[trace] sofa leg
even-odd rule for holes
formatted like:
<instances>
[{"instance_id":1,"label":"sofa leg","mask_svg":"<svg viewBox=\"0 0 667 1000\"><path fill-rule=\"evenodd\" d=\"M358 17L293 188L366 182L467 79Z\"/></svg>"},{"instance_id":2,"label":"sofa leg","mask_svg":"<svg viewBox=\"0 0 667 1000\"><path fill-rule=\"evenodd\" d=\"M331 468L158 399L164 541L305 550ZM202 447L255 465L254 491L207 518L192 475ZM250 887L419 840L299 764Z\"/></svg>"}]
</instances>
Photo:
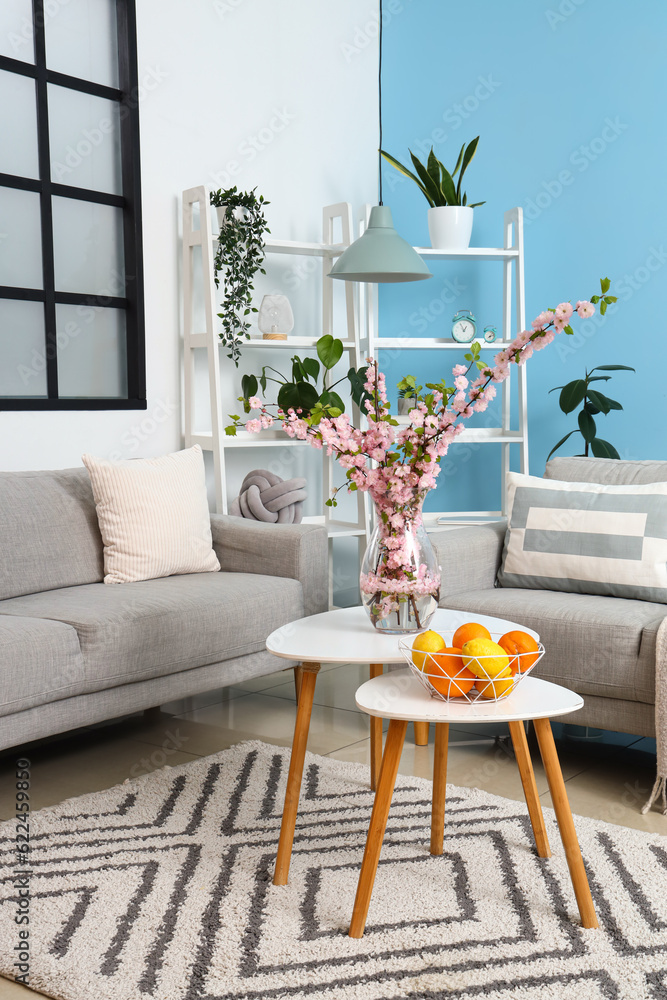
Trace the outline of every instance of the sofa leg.
<instances>
[{"instance_id":1,"label":"sofa leg","mask_svg":"<svg viewBox=\"0 0 667 1000\"><path fill-rule=\"evenodd\" d=\"M145 709L143 714L145 721L150 722L158 721L161 717L161 706L155 706L150 708Z\"/></svg>"}]
</instances>

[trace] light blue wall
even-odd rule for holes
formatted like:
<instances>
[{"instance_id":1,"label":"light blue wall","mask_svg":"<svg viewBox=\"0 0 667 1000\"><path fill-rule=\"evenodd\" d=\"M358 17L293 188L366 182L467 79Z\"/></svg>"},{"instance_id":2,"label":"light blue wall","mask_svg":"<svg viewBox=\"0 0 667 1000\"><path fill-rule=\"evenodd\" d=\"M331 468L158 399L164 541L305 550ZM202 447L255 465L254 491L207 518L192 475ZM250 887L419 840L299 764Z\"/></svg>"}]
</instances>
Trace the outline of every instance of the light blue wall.
<instances>
[{"instance_id":1,"label":"light blue wall","mask_svg":"<svg viewBox=\"0 0 667 1000\"><path fill-rule=\"evenodd\" d=\"M625 411L600 418L599 435L613 442L623 458L667 458L667 325L661 301L667 279L667 170L665 54L667 47L667 2L661 0L476 0L384 0L395 11L385 19L383 89L384 148L406 163L408 149L427 151L433 143L437 156L452 169L462 142L481 135L478 153L466 176L469 200L488 202L476 212L472 245L501 246L503 211L519 204L525 209L526 319L563 299L589 298L598 288L598 278L608 274L620 303L603 318L578 324L575 338L562 337L528 362L530 472L541 476L549 449L577 422L561 414L550 388L582 375L586 366L609 363L633 364L638 374L620 373L608 385L609 394L624 404ZM382 335L449 335L452 314L459 308L471 308L482 325L501 320L501 265L494 262L467 266L439 263L430 281L380 288L380 328ZM489 445L472 449L460 443L451 448L432 508L482 508L497 505L498 447ZM391 206L397 230L414 245L429 245L426 217L427 203L414 184L384 165L384 202ZM442 375L443 353L408 352L393 358L384 351L380 359L392 385L407 371L426 379Z\"/></svg>"}]
</instances>

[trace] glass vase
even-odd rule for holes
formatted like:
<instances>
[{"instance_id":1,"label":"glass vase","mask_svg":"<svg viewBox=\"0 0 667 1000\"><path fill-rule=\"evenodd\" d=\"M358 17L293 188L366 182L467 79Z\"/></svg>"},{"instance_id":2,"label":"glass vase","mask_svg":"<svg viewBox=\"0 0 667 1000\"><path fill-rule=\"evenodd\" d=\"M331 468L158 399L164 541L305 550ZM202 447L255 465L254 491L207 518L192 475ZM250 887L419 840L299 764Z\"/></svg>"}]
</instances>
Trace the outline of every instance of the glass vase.
<instances>
[{"instance_id":1,"label":"glass vase","mask_svg":"<svg viewBox=\"0 0 667 1000\"><path fill-rule=\"evenodd\" d=\"M427 628L438 606L440 582L440 569L435 551L423 525L422 516L423 494L417 494L409 503L393 507L384 496L379 501L374 498L376 525L363 559L360 580L362 602L374 627L380 632L388 634L406 634Z\"/></svg>"}]
</instances>

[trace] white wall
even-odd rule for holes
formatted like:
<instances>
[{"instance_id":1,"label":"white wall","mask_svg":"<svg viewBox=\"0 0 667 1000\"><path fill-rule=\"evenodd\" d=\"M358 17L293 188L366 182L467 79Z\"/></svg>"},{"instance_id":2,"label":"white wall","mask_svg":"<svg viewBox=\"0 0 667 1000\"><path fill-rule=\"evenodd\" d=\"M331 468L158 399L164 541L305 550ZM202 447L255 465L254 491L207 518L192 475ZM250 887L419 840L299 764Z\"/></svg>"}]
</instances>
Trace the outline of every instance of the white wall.
<instances>
[{"instance_id":1,"label":"white wall","mask_svg":"<svg viewBox=\"0 0 667 1000\"><path fill-rule=\"evenodd\" d=\"M267 213L273 235L284 238L320 239L321 206L346 199L356 206L376 199L377 102L376 97L377 49L375 3L368 0L178 0L137 0L140 82L143 88L140 110L141 123L148 406L146 411L113 412L0 413L0 469L58 468L79 465L82 452L119 457L153 456L181 447L181 397L180 202L181 189L202 183L258 189L272 202Z\"/></svg>"}]
</instances>

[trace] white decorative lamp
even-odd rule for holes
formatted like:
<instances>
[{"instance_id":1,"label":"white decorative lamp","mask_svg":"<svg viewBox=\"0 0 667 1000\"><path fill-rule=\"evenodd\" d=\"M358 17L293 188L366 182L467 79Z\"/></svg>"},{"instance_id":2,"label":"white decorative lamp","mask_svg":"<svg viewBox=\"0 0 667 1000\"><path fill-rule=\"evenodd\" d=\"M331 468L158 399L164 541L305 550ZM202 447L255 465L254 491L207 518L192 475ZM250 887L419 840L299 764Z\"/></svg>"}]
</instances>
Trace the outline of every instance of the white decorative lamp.
<instances>
[{"instance_id":1,"label":"white decorative lamp","mask_svg":"<svg viewBox=\"0 0 667 1000\"><path fill-rule=\"evenodd\" d=\"M286 340L288 333L294 328L294 319L290 302L286 296L279 294L263 296L258 315L258 326L263 335L263 340Z\"/></svg>"}]
</instances>

